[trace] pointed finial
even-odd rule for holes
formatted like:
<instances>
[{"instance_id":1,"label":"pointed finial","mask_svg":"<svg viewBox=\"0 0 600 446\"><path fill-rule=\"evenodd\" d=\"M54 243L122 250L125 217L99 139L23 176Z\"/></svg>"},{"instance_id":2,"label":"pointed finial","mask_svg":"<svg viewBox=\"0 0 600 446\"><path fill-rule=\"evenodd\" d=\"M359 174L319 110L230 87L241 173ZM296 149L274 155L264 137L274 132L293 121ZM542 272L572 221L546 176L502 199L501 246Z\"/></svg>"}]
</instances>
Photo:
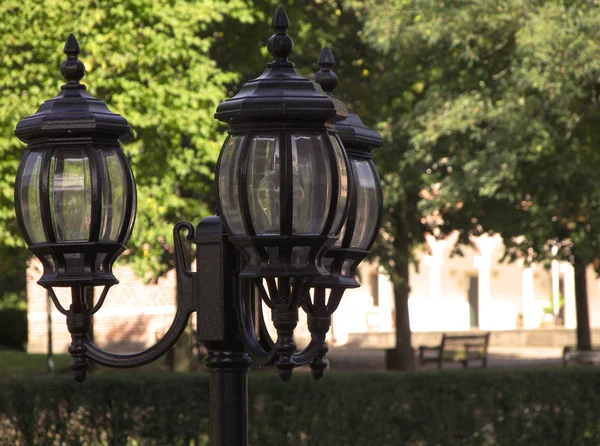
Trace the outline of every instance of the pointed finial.
<instances>
[{"instance_id":1,"label":"pointed finial","mask_svg":"<svg viewBox=\"0 0 600 446\"><path fill-rule=\"evenodd\" d=\"M276 32L269 39L267 43L267 47L271 55L277 59L274 63L285 63L289 64L288 57L292 52L294 45L292 38L287 34L287 30L289 27L289 19L283 6L279 5L277 8L272 21L272 26Z\"/></svg>"},{"instance_id":2,"label":"pointed finial","mask_svg":"<svg viewBox=\"0 0 600 446\"><path fill-rule=\"evenodd\" d=\"M85 76L85 65L77 57L80 53L80 47L73 33L70 33L67 39L64 48L64 52L67 56L67 58L62 64L60 69L63 76L68 82L61 88L86 88L78 82Z\"/></svg>"},{"instance_id":3,"label":"pointed finial","mask_svg":"<svg viewBox=\"0 0 600 446\"><path fill-rule=\"evenodd\" d=\"M331 94L337 85L339 79L332 69L335 64L335 60L332 52L329 47L325 46L322 50L318 63L321 69L315 76L315 80L322 88L326 93Z\"/></svg>"},{"instance_id":4,"label":"pointed finial","mask_svg":"<svg viewBox=\"0 0 600 446\"><path fill-rule=\"evenodd\" d=\"M73 33L70 33L64 46L64 53L68 56L75 58L80 54L80 48L76 38Z\"/></svg>"},{"instance_id":5,"label":"pointed finial","mask_svg":"<svg viewBox=\"0 0 600 446\"><path fill-rule=\"evenodd\" d=\"M278 30L280 29L286 31L289 27L289 19L285 10L282 5L278 5L275 12L272 22L272 27Z\"/></svg>"},{"instance_id":6,"label":"pointed finial","mask_svg":"<svg viewBox=\"0 0 600 446\"><path fill-rule=\"evenodd\" d=\"M335 59L331 50L328 46L324 46L322 50L319 58L318 63L320 67L332 68L335 64Z\"/></svg>"}]
</instances>

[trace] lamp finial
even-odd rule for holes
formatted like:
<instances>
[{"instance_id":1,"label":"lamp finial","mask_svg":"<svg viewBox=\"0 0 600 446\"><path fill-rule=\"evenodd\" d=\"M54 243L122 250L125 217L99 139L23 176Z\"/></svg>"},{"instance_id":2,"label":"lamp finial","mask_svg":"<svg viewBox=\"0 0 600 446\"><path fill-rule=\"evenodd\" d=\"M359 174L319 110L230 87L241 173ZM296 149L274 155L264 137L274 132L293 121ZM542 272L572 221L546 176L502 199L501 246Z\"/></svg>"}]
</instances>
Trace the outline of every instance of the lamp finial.
<instances>
[{"instance_id":1,"label":"lamp finial","mask_svg":"<svg viewBox=\"0 0 600 446\"><path fill-rule=\"evenodd\" d=\"M267 43L267 47L270 54L277 59L276 62L290 63L288 60L288 56L292 53L294 45L292 38L287 34L287 30L289 27L289 19L283 6L279 5L276 10L272 22L272 26L276 32L269 39Z\"/></svg>"},{"instance_id":2,"label":"lamp finial","mask_svg":"<svg viewBox=\"0 0 600 446\"><path fill-rule=\"evenodd\" d=\"M67 56L67 58L61 65L60 70L63 77L67 80L67 84L62 87L64 88L86 88L78 82L85 76L85 65L77 58L80 53L80 47L73 33L70 33L64 46L64 52Z\"/></svg>"},{"instance_id":3,"label":"lamp finial","mask_svg":"<svg viewBox=\"0 0 600 446\"><path fill-rule=\"evenodd\" d=\"M315 80L323 89L326 93L331 94L337 85L339 79L332 69L335 64L335 60L332 52L329 47L325 46L322 50L318 63L321 69L315 76Z\"/></svg>"}]
</instances>

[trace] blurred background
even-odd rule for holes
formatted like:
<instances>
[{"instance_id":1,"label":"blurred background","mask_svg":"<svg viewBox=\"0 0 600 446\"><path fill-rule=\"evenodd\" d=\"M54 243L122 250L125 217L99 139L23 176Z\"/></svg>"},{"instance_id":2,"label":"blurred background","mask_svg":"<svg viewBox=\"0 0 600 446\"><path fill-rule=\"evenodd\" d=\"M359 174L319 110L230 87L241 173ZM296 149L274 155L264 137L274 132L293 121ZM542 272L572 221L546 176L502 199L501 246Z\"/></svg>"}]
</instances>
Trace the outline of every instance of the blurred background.
<instances>
[{"instance_id":1,"label":"blurred background","mask_svg":"<svg viewBox=\"0 0 600 446\"><path fill-rule=\"evenodd\" d=\"M594 327L600 328L600 155L599 96L600 68L600 5L593 1L473 0L291 0L284 3L292 25L289 31L296 45L291 58L302 75L313 78L322 46L328 45L334 53L339 83L335 92L365 123L381 132L386 144L374 155L385 193L383 224L370 263L360 268L361 289L346 293L329 334L333 370L338 363L354 369L384 368L384 351L389 348L387 367L413 371L418 345L436 345L447 332L490 332L491 365L516 364L515 358L541 359L558 366L564 346L593 351ZM13 134L16 123L59 92L63 41L73 31L81 46L89 92L128 119L137 137L125 146L138 184L138 213L132 239L115 272L122 284L112 290L102 310L94 316L93 337L104 348L127 352L153 344L166 330L176 309L172 227L179 220L197 221L215 211L214 170L226 128L212 117L218 103L235 94L244 82L261 74L270 58L266 49L272 13L279 2L268 0L59 0L3 0L0 4L0 345L0 353L15 355L18 350L40 355L41 368L53 365L52 353L65 353L69 340L64 318L51 308L45 290L35 284L41 273L39 264L31 259L19 234L13 208L14 178L24 147ZM196 368L192 325L180 353L173 353L170 368Z\"/></svg>"}]
</instances>

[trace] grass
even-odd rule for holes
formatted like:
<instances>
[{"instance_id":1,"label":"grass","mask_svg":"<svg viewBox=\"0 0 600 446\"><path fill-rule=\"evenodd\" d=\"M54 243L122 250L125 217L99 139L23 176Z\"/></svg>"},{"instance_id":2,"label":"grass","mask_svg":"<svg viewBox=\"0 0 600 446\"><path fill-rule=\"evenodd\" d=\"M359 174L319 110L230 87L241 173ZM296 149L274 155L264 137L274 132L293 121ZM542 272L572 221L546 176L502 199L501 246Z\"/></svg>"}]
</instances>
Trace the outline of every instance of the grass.
<instances>
[{"instance_id":1,"label":"grass","mask_svg":"<svg viewBox=\"0 0 600 446\"><path fill-rule=\"evenodd\" d=\"M29 354L22 350L4 349L0 349L0 377L5 378L16 377L26 375L39 375L48 373L47 354ZM69 354L54 354L55 369L57 373L63 373L67 371L71 360Z\"/></svg>"},{"instance_id":2,"label":"grass","mask_svg":"<svg viewBox=\"0 0 600 446\"><path fill-rule=\"evenodd\" d=\"M21 350L13 349L2 347L0 350L0 380L14 378L22 376L29 376L44 375L49 373L46 354L31 354ZM100 366L93 366L91 373L132 373L145 372L164 371L168 370L166 363L164 359L159 359L153 363L133 369L123 370L118 370L107 368ZM60 375L69 374L71 359L70 354L54 354L55 374Z\"/></svg>"}]
</instances>

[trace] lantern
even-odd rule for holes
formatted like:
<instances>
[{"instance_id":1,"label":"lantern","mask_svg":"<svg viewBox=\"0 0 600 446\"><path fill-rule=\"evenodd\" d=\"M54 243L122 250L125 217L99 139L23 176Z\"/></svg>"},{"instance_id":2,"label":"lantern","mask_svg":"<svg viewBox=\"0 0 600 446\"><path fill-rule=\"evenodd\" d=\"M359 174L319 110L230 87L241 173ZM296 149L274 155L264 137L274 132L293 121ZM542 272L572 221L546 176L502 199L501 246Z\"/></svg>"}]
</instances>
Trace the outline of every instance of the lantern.
<instances>
[{"instance_id":1,"label":"lantern","mask_svg":"<svg viewBox=\"0 0 600 446\"><path fill-rule=\"evenodd\" d=\"M323 257L323 263L330 274L319 278L312 285L316 287L329 287L338 285L344 288L354 288L359 286L355 276L357 267L367 255L376 238L381 221L383 198L380 179L370 154L373 149L381 147L382 139L378 132L367 127L356 114L350 113L347 119L334 123L349 160L353 181L349 196L349 210L339 237L333 246L327 250ZM324 47L319 60L320 70L315 79L327 93L331 95L338 82L337 77L332 70L335 61L330 48Z\"/></svg>"},{"instance_id":2,"label":"lantern","mask_svg":"<svg viewBox=\"0 0 600 446\"><path fill-rule=\"evenodd\" d=\"M268 40L268 51L276 58L261 76L245 84L236 96L220 104L214 116L230 125L229 135L223 146L217 168L217 183L220 213L233 243L246 253L247 259L241 277L316 277L326 272L318 262L323 249L335 242L345 218L348 201L349 180L347 159L332 122L347 117L347 110L340 108L312 81L299 75L288 58L293 48L293 40L286 34L289 23L284 8L279 6L271 23L277 32Z\"/></svg>"},{"instance_id":3,"label":"lantern","mask_svg":"<svg viewBox=\"0 0 600 446\"><path fill-rule=\"evenodd\" d=\"M14 133L28 145L18 171L15 187L15 208L18 221L29 248L42 262L44 271L38 283L43 286L110 285L118 282L112 273L112 264L124 249L132 230L135 218L136 198L134 178L119 141L133 137L126 119L109 111L103 102L89 95L85 86L79 82L85 72L83 63L76 58L81 49L72 33L68 38L64 48L67 59L61 66L61 73L67 81L58 96L42 104L36 113L20 121Z\"/></svg>"}]
</instances>

